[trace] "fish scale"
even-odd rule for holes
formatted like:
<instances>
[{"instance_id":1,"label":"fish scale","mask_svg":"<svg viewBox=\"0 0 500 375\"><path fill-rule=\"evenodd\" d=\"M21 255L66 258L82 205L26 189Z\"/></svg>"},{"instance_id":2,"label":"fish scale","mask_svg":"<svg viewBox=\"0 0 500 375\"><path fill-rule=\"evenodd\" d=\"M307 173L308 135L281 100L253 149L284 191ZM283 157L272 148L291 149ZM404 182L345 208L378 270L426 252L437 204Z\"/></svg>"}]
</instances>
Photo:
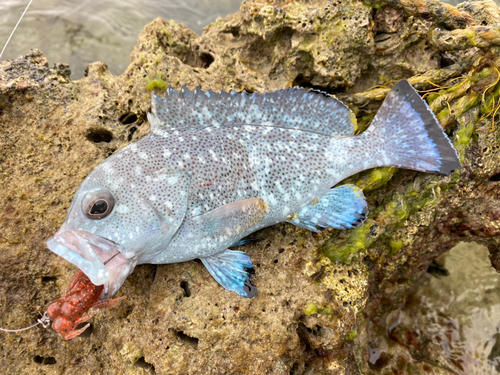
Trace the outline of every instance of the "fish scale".
<instances>
[{"instance_id":1,"label":"fish scale","mask_svg":"<svg viewBox=\"0 0 500 375\"><path fill-rule=\"evenodd\" d=\"M66 220L61 229L46 243L50 249L81 268L95 285L104 285L103 299L113 295L138 263L172 263L200 258L214 278L224 287L245 297L253 297L258 293L249 271L252 266L250 257L245 252L229 250L232 246L246 242L243 238L259 229L281 222L287 222L314 231L327 227L346 229L360 225L368 217L367 205L361 190L353 185L334 186L350 175L373 167L388 166L448 174L460 166L456 152L427 105L406 81L400 81L390 92L369 128L359 136L354 136L355 116L344 104L327 94L293 88L261 94L213 92L167 89L165 98L153 95L152 112L147 116L152 129L149 135L117 152L95 169L83 182L76 194ZM120 253L104 266L102 260L116 252Z\"/></svg>"}]
</instances>

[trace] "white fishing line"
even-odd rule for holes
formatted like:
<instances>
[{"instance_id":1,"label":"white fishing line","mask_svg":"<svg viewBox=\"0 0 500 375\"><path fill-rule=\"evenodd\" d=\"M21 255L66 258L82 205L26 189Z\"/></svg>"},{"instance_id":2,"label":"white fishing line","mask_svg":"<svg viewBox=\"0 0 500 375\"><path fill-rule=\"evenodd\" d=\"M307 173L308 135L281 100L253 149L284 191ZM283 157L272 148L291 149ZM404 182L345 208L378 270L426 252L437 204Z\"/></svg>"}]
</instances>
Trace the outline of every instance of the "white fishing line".
<instances>
[{"instance_id":1,"label":"white fishing line","mask_svg":"<svg viewBox=\"0 0 500 375\"><path fill-rule=\"evenodd\" d=\"M0 59L9 42L18 26L25 14L31 4L33 0L30 0L27 6L21 16L14 28L8 39L0 53Z\"/></svg>"},{"instance_id":2,"label":"white fishing line","mask_svg":"<svg viewBox=\"0 0 500 375\"><path fill-rule=\"evenodd\" d=\"M48 328L48 327L50 324L50 319L47 312L45 312L42 317L43 318L38 319L36 323L28 327L19 329L12 330L0 328L0 331L9 332L18 332L27 330L32 328L40 324L44 327L42 328Z\"/></svg>"}]
</instances>

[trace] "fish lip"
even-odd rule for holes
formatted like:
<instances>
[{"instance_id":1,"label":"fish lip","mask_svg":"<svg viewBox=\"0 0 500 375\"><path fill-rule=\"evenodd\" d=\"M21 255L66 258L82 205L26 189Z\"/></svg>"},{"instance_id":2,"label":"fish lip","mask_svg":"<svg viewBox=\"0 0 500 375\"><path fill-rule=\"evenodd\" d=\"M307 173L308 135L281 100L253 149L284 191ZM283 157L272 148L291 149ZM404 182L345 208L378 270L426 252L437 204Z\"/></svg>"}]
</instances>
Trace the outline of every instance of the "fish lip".
<instances>
[{"instance_id":1,"label":"fish lip","mask_svg":"<svg viewBox=\"0 0 500 375\"><path fill-rule=\"evenodd\" d=\"M46 242L48 248L55 253L76 266L89 277L90 281L96 285L104 285L103 295L109 296L114 294L118 290L122 283L134 267L135 262L124 255L126 251L124 247L110 240L90 232L78 230L72 230L64 226ZM110 262L106 262L111 258Z\"/></svg>"}]
</instances>

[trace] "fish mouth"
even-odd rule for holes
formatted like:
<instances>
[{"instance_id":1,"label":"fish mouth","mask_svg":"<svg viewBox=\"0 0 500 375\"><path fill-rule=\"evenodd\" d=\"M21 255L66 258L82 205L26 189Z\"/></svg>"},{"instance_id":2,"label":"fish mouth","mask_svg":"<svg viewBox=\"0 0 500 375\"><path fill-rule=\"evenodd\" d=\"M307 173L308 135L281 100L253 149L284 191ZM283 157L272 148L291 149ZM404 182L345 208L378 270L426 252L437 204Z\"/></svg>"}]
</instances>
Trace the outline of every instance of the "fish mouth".
<instances>
[{"instance_id":1,"label":"fish mouth","mask_svg":"<svg viewBox=\"0 0 500 375\"><path fill-rule=\"evenodd\" d=\"M50 250L76 266L84 273L88 276L91 282L96 285L104 285L103 297L108 298L115 294L128 276L134 269L136 262L133 258L129 259L125 256L126 252L124 247L108 239L86 231L75 230L71 230L63 226L57 233L46 242L47 246Z\"/></svg>"}]
</instances>

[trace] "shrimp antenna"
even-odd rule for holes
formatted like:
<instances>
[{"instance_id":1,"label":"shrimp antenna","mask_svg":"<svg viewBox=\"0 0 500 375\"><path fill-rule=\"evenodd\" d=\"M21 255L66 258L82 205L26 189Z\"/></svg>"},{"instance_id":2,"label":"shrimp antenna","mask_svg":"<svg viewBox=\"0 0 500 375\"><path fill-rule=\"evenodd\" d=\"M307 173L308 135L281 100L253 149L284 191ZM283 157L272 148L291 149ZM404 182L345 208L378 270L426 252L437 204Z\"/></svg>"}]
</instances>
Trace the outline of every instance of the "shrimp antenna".
<instances>
[{"instance_id":1,"label":"shrimp antenna","mask_svg":"<svg viewBox=\"0 0 500 375\"><path fill-rule=\"evenodd\" d=\"M30 0L27 6L21 16L14 28L10 35L1 52L0 53L0 59L2 55L9 42L18 26L25 14L31 4L33 0Z\"/></svg>"},{"instance_id":2,"label":"shrimp antenna","mask_svg":"<svg viewBox=\"0 0 500 375\"><path fill-rule=\"evenodd\" d=\"M37 320L37 323L25 328L12 330L0 328L0 331L9 332L18 332L27 330L32 328L40 324L44 327L42 328L48 328L50 324L50 319L47 312L45 312L41 318Z\"/></svg>"}]
</instances>

